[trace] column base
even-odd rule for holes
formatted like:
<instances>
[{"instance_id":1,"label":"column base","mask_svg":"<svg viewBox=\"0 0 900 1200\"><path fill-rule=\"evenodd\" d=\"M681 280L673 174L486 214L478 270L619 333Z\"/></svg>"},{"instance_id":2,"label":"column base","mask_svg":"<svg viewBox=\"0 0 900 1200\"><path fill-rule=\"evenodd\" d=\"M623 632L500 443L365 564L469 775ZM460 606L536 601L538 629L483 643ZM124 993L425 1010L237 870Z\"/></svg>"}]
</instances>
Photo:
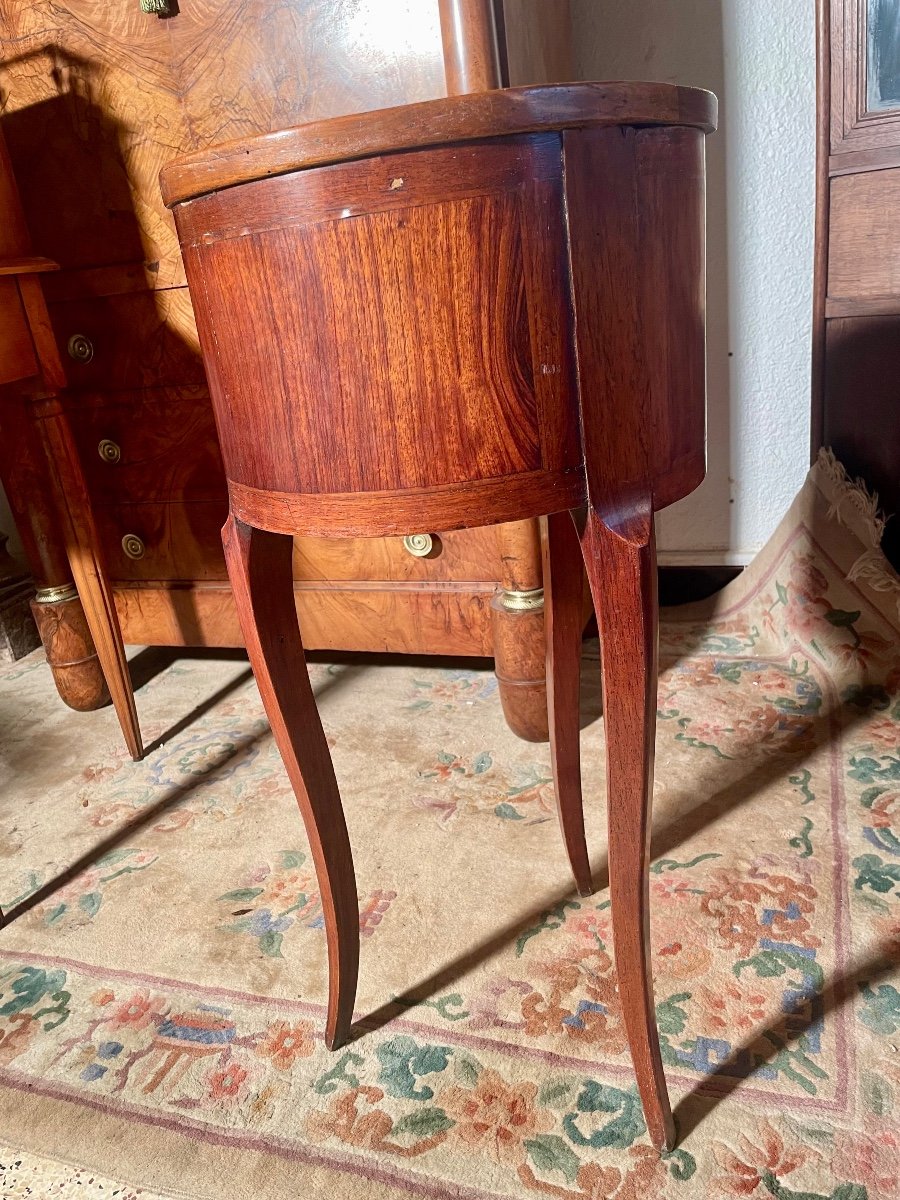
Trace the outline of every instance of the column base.
<instances>
[{"instance_id":1,"label":"column base","mask_svg":"<svg viewBox=\"0 0 900 1200\"><path fill-rule=\"evenodd\" d=\"M59 695L66 705L77 711L92 711L107 705L110 696L88 627L81 601L73 585L40 589L30 606Z\"/></svg>"},{"instance_id":2,"label":"column base","mask_svg":"<svg viewBox=\"0 0 900 1200\"><path fill-rule=\"evenodd\" d=\"M534 742L549 741L546 677L546 647L544 629L544 601L542 588L528 591L501 591L492 599L491 606L495 667L501 702L508 725L523 740Z\"/></svg>"}]
</instances>

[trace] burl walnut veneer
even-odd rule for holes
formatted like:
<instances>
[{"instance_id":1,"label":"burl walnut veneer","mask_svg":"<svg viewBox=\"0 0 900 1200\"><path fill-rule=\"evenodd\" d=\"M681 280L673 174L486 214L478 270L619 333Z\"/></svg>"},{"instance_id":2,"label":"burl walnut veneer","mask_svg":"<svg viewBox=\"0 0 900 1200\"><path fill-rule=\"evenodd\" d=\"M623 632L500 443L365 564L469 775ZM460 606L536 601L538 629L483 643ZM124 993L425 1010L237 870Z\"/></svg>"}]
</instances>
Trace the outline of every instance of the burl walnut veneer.
<instances>
[{"instance_id":1,"label":"burl walnut veneer","mask_svg":"<svg viewBox=\"0 0 900 1200\"><path fill-rule=\"evenodd\" d=\"M306 673L291 584L292 536L381 537L548 517L550 611L549 666L554 777L565 840L579 890L591 890L581 811L577 688L582 554L602 632L609 809L609 869L620 998L649 1131L660 1149L675 1141L654 1016L648 944L648 850L656 696L655 511L695 489L705 471L704 268L704 137L715 125L715 98L705 92L659 84L584 84L487 92L322 122L229 144L179 160L162 172L164 198L175 212L228 481L230 512L224 531L227 564L251 663L307 828L321 890L331 967L326 1039L333 1048L349 1036L358 971L359 925L352 859L334 771Z\"/></svg>"},{"instance_id":2,"label":"burl walnut veneer","mask_svg":"<svg viewBox=\"0 0 900 1200\"><path fill-rule=\"evenodd\" d=\"M158 170L173 158L236 138L326 118L521 83L536 84L571 77L569 0L190 0L169 4L161 17L141 10L138 0L8 0L0 6L0 90L10 162L0 162L0 257L18 221L34 252L59 264L35 284L45 294L50 350L66 372L53 384L71 432L75 455L58 464L37 423L37 410L16 400L0 404L0 471L38 591L36 613L61 696L77 708L94 708L114 696L129 746L140 749L141 738L125 656L96 656L103 645L240 646L241 635L219 534L228 509L226 481L174 224L159 195ZM508 723L523 737L547 739L540 526L531 521L435 535L423 524L414 543L396 537L347 539L297 538L293 565L294 597L308 648L493 657ZM84 549L107 577L113 607L92 605L81 593L66 554L67 513L57 511L55 485L74 466L84 479L72 515L93 540ZM25 218L6 204L5 165L15 174ZM14 362L0 332L0 376Z\"/></svg>"}]
</instances>

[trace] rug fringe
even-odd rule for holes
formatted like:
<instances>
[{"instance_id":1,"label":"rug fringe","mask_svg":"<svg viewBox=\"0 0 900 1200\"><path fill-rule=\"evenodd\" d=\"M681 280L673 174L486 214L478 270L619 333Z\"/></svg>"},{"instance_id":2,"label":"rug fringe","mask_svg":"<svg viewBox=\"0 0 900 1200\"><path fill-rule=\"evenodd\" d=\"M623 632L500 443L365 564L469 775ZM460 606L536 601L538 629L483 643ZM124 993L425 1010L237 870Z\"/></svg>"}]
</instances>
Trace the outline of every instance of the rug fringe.
<instances>
[{"instance_id":1,"label":"rug fringe","mask_svg":"<svg viewBox=\"0 0 900 1200\"><path fill-rule=\"evenodd\" d=\"M871 492L862 479L853 480L830 447L822 447L819 452L814 471L817 482L829 500L828 517L854 532L868 548L852 565L847 574L847 580L865 582L873 591L897 593L897 610L900 615L900 579L885 558L880 547L888 517L880 510L877 493Z\"/></svg>"}]
</instances>

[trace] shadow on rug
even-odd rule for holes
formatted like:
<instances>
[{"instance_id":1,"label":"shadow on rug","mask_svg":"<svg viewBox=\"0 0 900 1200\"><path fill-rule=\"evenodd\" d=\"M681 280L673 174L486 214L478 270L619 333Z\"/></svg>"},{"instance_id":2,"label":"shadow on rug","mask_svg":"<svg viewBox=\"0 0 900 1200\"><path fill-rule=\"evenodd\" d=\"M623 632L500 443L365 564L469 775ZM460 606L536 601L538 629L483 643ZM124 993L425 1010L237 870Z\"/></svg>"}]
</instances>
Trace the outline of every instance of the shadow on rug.
<instances>
[{"instance_id":1,"label":"shadow on rug","mask_svg":"<svg viewBox=\"0 0 900 1200\"><path fill-rule=\"evenodd\" d=\"M6 1173L5 1196L73 1163L71 1194L61 1173L29 1194L116 1195L114 1183L85 1184L86 1169L155 1193L208 1198L556 1197L574 1200L768 1196L789 1200L879 1200L900 1195L900 583L881 556L875 507L824 455L763 553L710 604L670 611L663 622L651 891L657 1011L681 1143L661 1159L648 1144L618 1008L605 877L602 719L582 731L589 838L599 893L576 898L557 831L547 748L518 741L505 727L490 672L411 666L313 666L311 670L345 799L357 864L363 944L358 1014L362 1036L333 1055L322 1044L326 975L321 909L302 828L245 661L178 659L144 685L139 699L147 739L165 739L142 764L128 761L111 712L78 716L61 707L43 662L34 656L0 673L0 899L14 918L0 933L0 1139L25 1157ZM586 646L587 709L598 711L597 647ZM165 740L173 719L196 708L195 718Z\"/></svg>"}]
</instances>

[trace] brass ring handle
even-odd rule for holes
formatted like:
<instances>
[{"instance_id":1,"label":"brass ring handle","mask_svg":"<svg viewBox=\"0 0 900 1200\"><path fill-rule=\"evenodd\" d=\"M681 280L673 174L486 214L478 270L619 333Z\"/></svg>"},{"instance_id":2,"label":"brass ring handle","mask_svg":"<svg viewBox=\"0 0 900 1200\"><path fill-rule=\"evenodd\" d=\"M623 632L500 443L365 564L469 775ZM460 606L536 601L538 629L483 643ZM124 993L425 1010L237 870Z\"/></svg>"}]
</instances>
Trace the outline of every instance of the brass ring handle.
<instances>
[{"instance_id":1,"label":"brass ring handle","mask_svg":"<svg viewBox=\"0 0 900 1200\"><path fill-rule=\"evenodd\" d=\"M145 545L142 539L135 534L125 534L121 541L122 548L126 556L134 560L140 559L144 556L146 549Z\"/></svg>"},{"instance_id":2,"label":"brass ring handle","mask_svg":"<svg viewBox=\"0 0 900 1200\"><path fill-rule=\"evenodd\" d=\"M82 334L74 334L68 338L67 347L67 351L70 357L75 361L83 364L91 361L94 354L94 348L92 343L88 337Z\"/></svg>"},{"instance_id":3,"label":"brass ring handle","mask_svg":"<svg viewBox=\"0 0 900 1200\"><path fill-rule=\"evenodd\" d=\"M432 536L426 533L416 533L418 534L408 535L403 538L403 545L409 554L416 557L426 557L432 552L434 544Z\"/></svg>"},{"instance_id":4,"label":"brass ring handle","mask_svg":"<svg viewBox=\"0 0 900 1200\"><path fill-rule=\"evenodd\" d=\"M103 461L112 464L118 463L121 459L121 449L118 444L110 439L104 438L99 443L97 448L99 455Z\"/></svg>"}]
</instances>

